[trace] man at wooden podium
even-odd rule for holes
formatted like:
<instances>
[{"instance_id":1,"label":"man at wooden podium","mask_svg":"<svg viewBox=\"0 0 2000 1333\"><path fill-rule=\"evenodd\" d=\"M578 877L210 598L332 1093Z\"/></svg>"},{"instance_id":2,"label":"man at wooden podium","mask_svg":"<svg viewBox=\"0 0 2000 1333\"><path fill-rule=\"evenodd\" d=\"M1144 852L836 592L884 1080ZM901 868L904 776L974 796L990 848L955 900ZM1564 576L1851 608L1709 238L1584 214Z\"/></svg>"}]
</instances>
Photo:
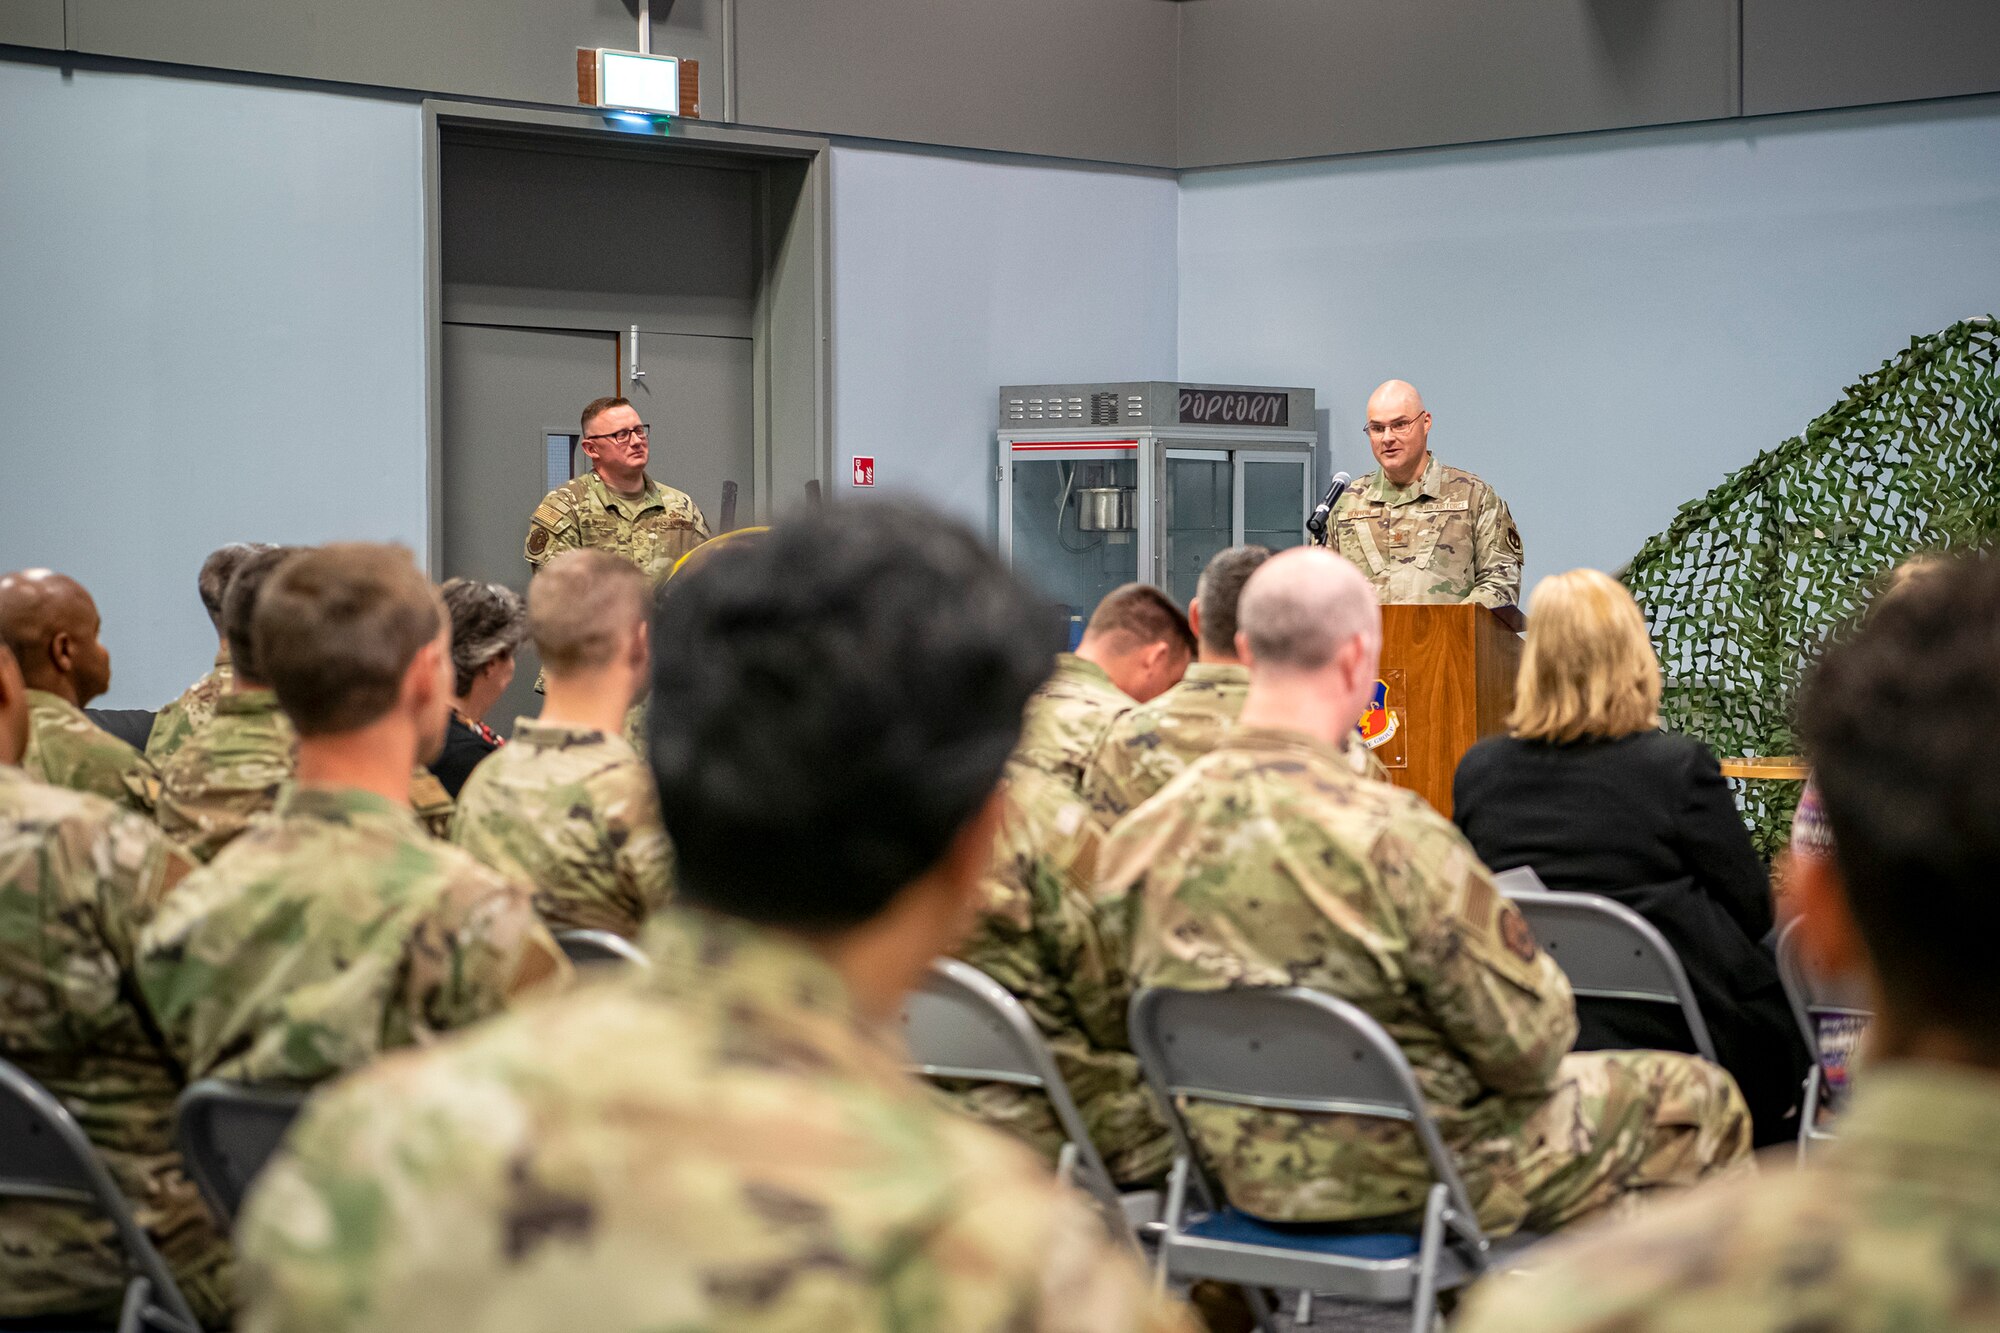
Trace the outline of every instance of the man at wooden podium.
<instances>
[{"instance_id":1,"label":"man at wooden podium","mask_svg":"<svg viewBox=\"0 0 2000 1333\"><path fill-rule=\"evenodd\" d=\"M1322 541L1362 569L1384 604L1470 603L1500 608L1518 603L1522 577L1522 542L1508 507L1488 484L1469 472L1440 464L1427 449L1432 418L1416 389L1404 380L1389 380L1376 389L1368 400L1366 431L1379 469L1338 497Z\"/></svg>"}]
</instances>

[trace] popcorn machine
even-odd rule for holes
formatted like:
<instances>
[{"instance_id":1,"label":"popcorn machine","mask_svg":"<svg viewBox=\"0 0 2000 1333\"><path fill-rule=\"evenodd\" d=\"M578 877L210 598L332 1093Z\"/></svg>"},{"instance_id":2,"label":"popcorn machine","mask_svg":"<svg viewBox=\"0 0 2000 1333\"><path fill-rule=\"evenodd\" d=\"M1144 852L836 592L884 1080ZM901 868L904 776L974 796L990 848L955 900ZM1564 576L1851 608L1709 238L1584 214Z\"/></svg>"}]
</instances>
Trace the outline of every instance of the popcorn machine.
<instances>
[{"instance_id":1,"label":"popcorn machine","mask_svg":"<svg viewBox=\"0 0 2000 1333\"><path fill-rule=\"evenodd\" d=\"M1276 549L1303 544L1310 505L1313 451L1317 437L1313 389L1140 382L1006 387L999 392L999 522L1001 553L1023 578L1068 611L1072 646L1099 598L1119 584L1141 580L1159 586L1185 608L1210 557L1232 544L1259 543Z\"/></svg>"}]
</instances>

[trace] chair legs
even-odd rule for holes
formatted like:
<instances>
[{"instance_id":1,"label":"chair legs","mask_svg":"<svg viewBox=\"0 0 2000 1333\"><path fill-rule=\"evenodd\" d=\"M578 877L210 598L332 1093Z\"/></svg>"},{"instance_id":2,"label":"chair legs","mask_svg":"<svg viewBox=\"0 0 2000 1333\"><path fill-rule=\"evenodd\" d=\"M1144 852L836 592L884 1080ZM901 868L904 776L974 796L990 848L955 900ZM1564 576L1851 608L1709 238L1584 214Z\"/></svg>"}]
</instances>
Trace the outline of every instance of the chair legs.
<instances>
[{"instance_id":1,"label":"chair legs","mask_svg":"<svg viewBox=\"0 0 2000 1333\"><path fill-rule=\"evenodd\" d=\"M1418 1281L1413 1298L1412 1333L1431 1333L1436 1320L1437 1290L1445 1227L1445 1212L1448 1207L1449 1192L1441 1182L1430 1187L1426 1204L1420 1242Z\"/></svg>"}]
</instances>

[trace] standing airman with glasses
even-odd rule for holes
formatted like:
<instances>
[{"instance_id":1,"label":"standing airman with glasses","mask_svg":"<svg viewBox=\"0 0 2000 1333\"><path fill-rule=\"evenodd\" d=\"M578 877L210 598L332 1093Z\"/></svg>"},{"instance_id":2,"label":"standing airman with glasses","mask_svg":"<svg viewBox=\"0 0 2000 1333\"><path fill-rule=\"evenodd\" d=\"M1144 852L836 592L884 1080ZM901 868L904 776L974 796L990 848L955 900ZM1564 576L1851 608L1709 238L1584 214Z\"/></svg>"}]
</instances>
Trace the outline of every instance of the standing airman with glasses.
<instances>
[{"instance_id":1,"label":"standing airman with glasses","mask_svg":"<svg viewBox=\"0 0 2000 1333\"><path fill-rule=\"evenodd\" d=\"M537 568L562 551L580 548L607 550L640 565L655 584L665 579L676 561L711 536L704 516L691 496L648 477L649 427L623 396L593 400L581 413L582 449L592 459L593 470L550 492L532 515L524 552L529 563Z\"/></svg>"},{"instance_id":2,"label":"standing airman with glasses","mask_svg":"<svg viewBox=\"0 0 2000 1333\"><path fill-rule=\"evenodd\" d=\"M1510 511L1491 486L1467 471L1442 465L1429 452L1427 442L1432 419L1414 386L1393 379L1378 387L1368 400L1366 432L1379 469L1343 494L1331 514L1324 542L1364 571L1383 603L1473 603L1496 607L1518 603L1522 578L1522 542Z\"/></svg>"}]
</instances>

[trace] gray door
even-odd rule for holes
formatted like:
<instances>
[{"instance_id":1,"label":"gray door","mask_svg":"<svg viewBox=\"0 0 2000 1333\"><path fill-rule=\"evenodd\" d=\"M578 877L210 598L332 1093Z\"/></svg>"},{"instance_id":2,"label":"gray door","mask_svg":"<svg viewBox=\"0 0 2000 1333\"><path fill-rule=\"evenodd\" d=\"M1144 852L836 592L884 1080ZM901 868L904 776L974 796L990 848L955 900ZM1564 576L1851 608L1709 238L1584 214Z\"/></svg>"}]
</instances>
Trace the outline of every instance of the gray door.
<instances>
[{"instance_id":1,"label":"gray door","mask_svg":"<svg viewBox=\"0 0 2000 1333\"><path fill-rule=\"evenodd\" d=\"M442 577L464 576L499 582L525 595L530 570L523 553L530 515L549 488L550 434L576 434L579 409L593 398L619 392L619 340L614 333L446 324L442 342L442 443L440 465ZM501 734L510 734L516 717L539 711L532 687L539 663L530 644L522 650L514 683L487 719Z\"/></svg>"},{"instance_id":2,"label":"gray door","mask_svg":"<svg viewBox=\"0 0 2000 1333\"><path fill-rule=\"evenodd\" d=\"M753 343L749 338L641 332L637 356L644 377L627 382L626 394L653 429L648 472L654 479L689 493L701 508L712 532L722 532L724 483L734 481L738 489L735 524L743 527L755 522L754 484ZM623 367L629 370L631 358L628 348Z\"/></svg>"}]
</instances>

